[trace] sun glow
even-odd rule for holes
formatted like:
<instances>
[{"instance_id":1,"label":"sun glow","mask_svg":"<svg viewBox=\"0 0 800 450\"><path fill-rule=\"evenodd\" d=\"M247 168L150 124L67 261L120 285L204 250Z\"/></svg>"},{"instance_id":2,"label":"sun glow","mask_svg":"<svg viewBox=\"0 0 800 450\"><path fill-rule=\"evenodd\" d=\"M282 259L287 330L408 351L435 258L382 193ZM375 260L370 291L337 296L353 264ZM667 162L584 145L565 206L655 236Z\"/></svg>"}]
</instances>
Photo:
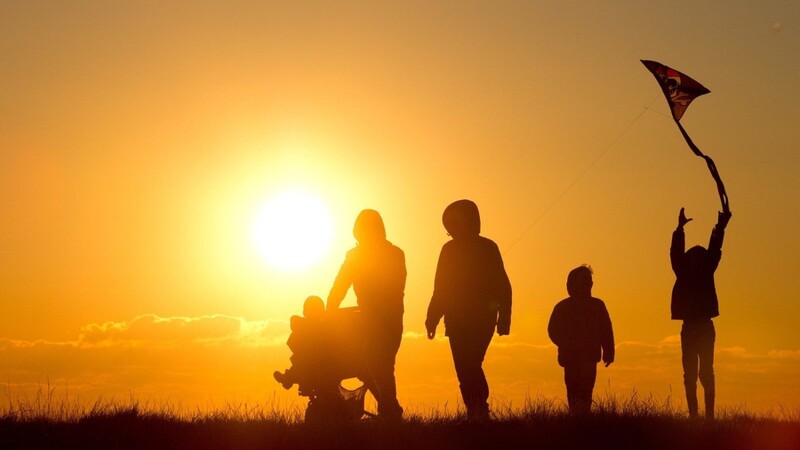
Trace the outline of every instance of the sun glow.
<instances>
[{"instance_id":1,"label":"sun glow","mask_svg":"<svg viewBox=\"0 0 800 450\"><path fill-rule=\"evenodd\" d=\"M252 238L253 244L262 259L273 268L283 271L297 271L309 267L318 261L329 249L333 233L331 217L328 210L320 199L306 192L298 190L286 190L276 195L264 203L257 212L253 223Z\"/></svg>"}]
</instances>

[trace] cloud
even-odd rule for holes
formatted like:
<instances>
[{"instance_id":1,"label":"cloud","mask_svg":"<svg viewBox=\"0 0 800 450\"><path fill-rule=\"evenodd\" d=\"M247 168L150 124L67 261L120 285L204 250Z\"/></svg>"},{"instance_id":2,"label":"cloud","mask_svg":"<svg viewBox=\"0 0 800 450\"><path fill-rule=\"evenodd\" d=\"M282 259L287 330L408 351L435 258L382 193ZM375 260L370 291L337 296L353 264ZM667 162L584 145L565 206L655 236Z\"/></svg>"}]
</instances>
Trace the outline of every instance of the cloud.
<instances>
[{"instance_id":1,"label":"cloud","mask_svg":"<svg viewBox=\"0 0 800 450\"><path fill-rule=\"evenodd\" d=\"M770 350L767 354L770 358L783 359L800 360L800 350Z\"/></svg>"},{"instance_id":2,"label":"cloud","mask_svg":"<svg viewBox=\"0 0 800 450\"><path fill-rule=\"evenodd\" d=\"M204 377L223 377L219 373L231 372L229 378L248 373L250 365L260 371L260 377L266 378L265 369L283 368L288 361L289 351L285 344L289 333L287 322L269 320L253 321L231 316L217 315L194 317L161 317L147 313L127 321L87 325L81 328L77 339L58 342L39 340L28 341L22 340L0 339L0 375L7 381L19 381L27 383L41 382L45 379L64 380L72 384L81 383L95 384L97 379L129 380L131 388L142 380L174 377L185 378L197 375Z\"/></svg>"},{"instance_id":3,"label":"cloud","mask_svg":"<svg viewBox=\"0 0 800 450\"><path fill-rule=\"evenodd\" d=\"M197 317L161 317L151 314L144 314L129 321L117 322L107 322L100 324L92 324L82 327L77 344L82 347L103 346L151 346L155 345L170 346L192 344L216 344L232 342L250 346L264 346L283 345L289 333L288 323L284 321L269 320L251 321L238 317L223 315L209 315Z\"/></svg>"},{"instance_id":4,"label":"cloud","mask_svg":"<svg viewBox=\"0 0 800 450\"><path fill-rule=\"evenodd\" d=\"M224 315L210 315L194 317L163 317L145 313L129 320L89 324L79 328L76 339L60 341L0 339L0 375L11 392L6 394L8 402L20 398L32 398L43 388L51 385L78 402L90 404L100 398L127 398L133 393L140 399L158 399L195 405L257 395L263 397L278 394L277 401L297 401L296 392L283 391L271 377L272 371L285 369L290 363L286 341L290 331L287 321L273 320L252 320Z\"/></svg>"},{"instance_id":5,"label":"cloud","mask_svg":"<svg viewBox=\"0 0 800 450\"><path fill-rule=\"evenodd\" d=\"M403 340L412 340L427 338L427 335L423 333L412 331L407 331L403 333Z\"/></svg>"},{"instance_id":6,"label":"cloud","mask_svg":"<svg viewBox=\"0 0 800 450\"><path fill-rule=\"evenodd\" d=\"M539 344L534 344L526 342L514 341L503 341L493 340L490 345L491 348L502 348L506 349L515 348L527 349L542 350L549 350L556 351L556 347L553 343Z\"/></svg>"},{"instance_id":7,"label":"cloud","mask_svg":"<svg viewBox=\"0 0 800 450\"><path fill-rule=\"evenodd\" d=\"M152 314L143 314L128 321L93 323L81 327L77 339L62 341L0 339L0 351L10 349L70 347L82 349L105 347L169 347L193 345L208 346L230 345L249 347L267 347L284 346L290 333L289 322L284 320L260 320L252 321L238 317L223 315L208 315L196 317L162 317Z\"/></svg>"},{"instance_id":8,"label":"cloud","mask_svg":"<svg viewBox=\"0 0 800 450\"><path fill-rule=\"evenodd\" d=\"M0 377L18 392L33 392L45 382L69 387L70 392L91 402L100 397L127 397L132 392L143 398L164 398L194 404L214 398L241 398L249 395L272 396L282 401L297 402L297 391L283 391L271 377L272 371L288 368L290 352L285 344L290 330L287 321L252 320L226 315L210 315L194 317L167 317L145 314L128 320L89 324L79 329L76 339L59 342L0 339ZM742 346L717 347L715 364L720 404L744 404L750 407L800 404L800 349L775 349L757 353ZM549 342L527 342L505 337L493 339L484 363L493 398L518 405L527 395L564 396L563 373L556 360L556 348ZM680 340L677 335L654 341L622 341L617 344L617 360L610 368L598 367L596 391L627 395L633 391L669 397L680 405L683 397ZM454 404L460 396L447 338L440 336L430 342L423 333L405 332L396 365L399 394L404 403L422 405Z\"/></svg>"}]
</instances>

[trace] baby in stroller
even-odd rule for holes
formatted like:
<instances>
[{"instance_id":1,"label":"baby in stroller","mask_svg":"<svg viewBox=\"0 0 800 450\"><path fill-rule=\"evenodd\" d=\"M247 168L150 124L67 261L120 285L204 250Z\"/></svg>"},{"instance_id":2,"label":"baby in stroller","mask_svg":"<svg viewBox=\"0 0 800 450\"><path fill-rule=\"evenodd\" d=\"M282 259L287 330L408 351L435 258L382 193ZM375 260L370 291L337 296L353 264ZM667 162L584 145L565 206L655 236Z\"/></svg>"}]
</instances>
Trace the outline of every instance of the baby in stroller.
<instances>
[{"instance_id":1,"label":"baby in stroller","mask_svg":"<svg viewBox=\"0 0 800 450\"><path fill-rule=\"evenodd\" d=\"M290 327L292 331L287 342L288 346L293 353L290 359L292 366L282 372L276 370L273 374L274 378L286 389L290 389L295 384L299 384L301 390L313 382L314 373L324 365L322 359L325 353L324 347L325 339L325 308L323 300L317 296L309 296L305 301L303 307L303 316L292 316L290 320Z\"/></svg>"},{"instance_id":2,"label":"baby in stroller","mask_svg":"<svg viewBox=\"0 0 800 450\"><path fill-rule=\"evenodd\" d=\"M292 332L289 337L287 344L292 352L290 359L292 366L283 372L275 371L272 376L286 389L290 389L294 384L298 384L298 395L310 397L306 413L306 420L330 419L343 419L356 420L367 414L364 410L365 385L350 391L340 385L342 381L349 378L364 378L363 361L360 349L362 345L358 308L343 308L326 313L323 300L317 296L310 296L304 301L303 316L292 316L290 322Z\"/></svg>"}]
</instances>

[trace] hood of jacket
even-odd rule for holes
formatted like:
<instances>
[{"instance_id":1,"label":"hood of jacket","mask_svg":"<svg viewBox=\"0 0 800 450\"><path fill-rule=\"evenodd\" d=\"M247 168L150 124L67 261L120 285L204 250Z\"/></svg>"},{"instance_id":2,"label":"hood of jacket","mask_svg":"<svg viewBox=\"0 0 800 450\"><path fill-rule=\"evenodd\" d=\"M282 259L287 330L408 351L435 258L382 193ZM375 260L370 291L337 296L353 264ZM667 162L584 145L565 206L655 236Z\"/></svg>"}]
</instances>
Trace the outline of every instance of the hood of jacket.
<instances>
[{"instance_id":1,"label":"hood of jacket","mask_svg":"<svg viewBox=\"0 0 800 450\"><path fill-rule=\"evenodd\" d=\"M470 200L463 199L452 203L447 206L443 214L442 221L444 226L447 231L454 239L473 236L478 236L480 233L480 217L477 205Z\"/></svg>"}]
</instances>

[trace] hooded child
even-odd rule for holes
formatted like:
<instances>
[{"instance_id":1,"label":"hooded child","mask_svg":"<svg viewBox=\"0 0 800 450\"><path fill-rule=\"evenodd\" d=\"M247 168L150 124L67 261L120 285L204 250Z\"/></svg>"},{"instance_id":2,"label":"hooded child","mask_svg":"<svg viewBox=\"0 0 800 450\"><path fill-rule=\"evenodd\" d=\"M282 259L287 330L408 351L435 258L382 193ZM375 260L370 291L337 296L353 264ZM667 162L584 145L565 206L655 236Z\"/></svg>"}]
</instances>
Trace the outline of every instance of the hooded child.
<instances>
[{"instance_id":1,"label":"hooded child","mask_svg":"<svg viewBox=\"0 0 800 450\"><path fill-rule=\"evenodd\" d=\"M489 417L489 388L482 366L486 352L495 332L500 336L509 335L511 320L512 290L498 246L491 240L480 235L481 223L477 205L469 200L460 200L451 204L445 209L442 219L445 228L452 239L444 244L441 250L435 275L434 290L427 312L426 327L428 338L433 340L439 322L444 316L445 334L448 338L463 401L469 418L482 420Z\"/></svg>"}]
</instances>

